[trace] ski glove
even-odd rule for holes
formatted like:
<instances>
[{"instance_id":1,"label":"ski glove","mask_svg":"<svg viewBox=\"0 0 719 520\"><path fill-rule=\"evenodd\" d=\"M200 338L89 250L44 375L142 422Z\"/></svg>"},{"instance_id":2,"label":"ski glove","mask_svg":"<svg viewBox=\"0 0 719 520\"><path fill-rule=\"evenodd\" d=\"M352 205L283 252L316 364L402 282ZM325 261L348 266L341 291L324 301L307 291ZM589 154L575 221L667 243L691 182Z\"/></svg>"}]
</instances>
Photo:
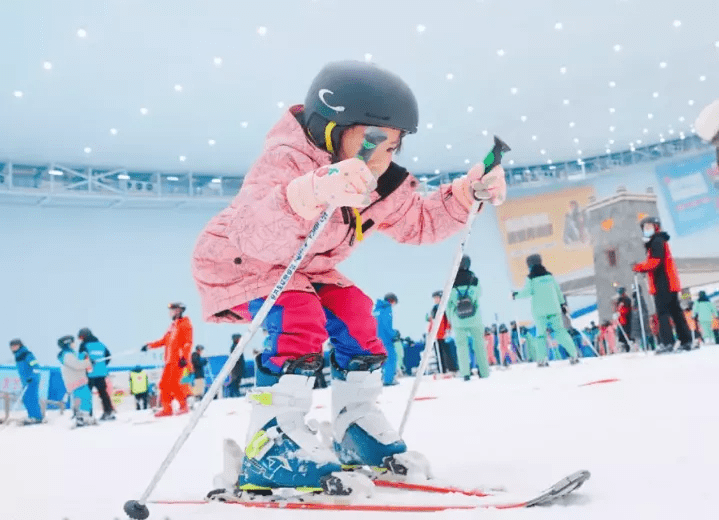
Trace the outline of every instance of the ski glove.
<instances>
[{"instance_id":1,"label":"ski glove","mask_svg":"<svg viewBox=\"0 0 719 520\"><path fill-rule=\"evenodd\" d=\"M377 187L377 181L367 166L361 159L352 158L331 165L322 167L295 179L288 184L286 193L289 204L293 211L306 220L313 220L329 205L336 207L344 207L362 208L370 205L370 193Z\"/></svg>"},{"instance_id":2,"label":"ski glove","mask_svg":"<svg viewBox=\"0 0 719 520\"><path fill-rule=\"evenodd\" d=\"M147 352L148 348L148 346L150 345L146 344L142 346L141 349L142 352Z\"/></svg>"},{"instance_id":3,"label":"ski glove","mask_svg":"<svg viewBox=\"0 0 719 520\"><path fill-rule=\"evenodd\" d=\"M470 169L466 176L456 179L452 183L452 191L459 202L469 210L472 206L475 199L489 202L493 205L497 206L502 204L506 198L506 192L507 190L504 170L501 165L494 168L483 177L484 171L484 167L483 163L478 163Z\"/></svg>"},{"instance_id":4,"label":"ski glove","mask_svg":"<svg viewBox=\"0 0 719 520\"><path fill-rule=\"evenodd\" d=\"M180 358L178 362L178 366L181 368L185 368L183 367L187 366L187 362L185 358L183 357L184 358Z\"/></svg>"}]
</instances>

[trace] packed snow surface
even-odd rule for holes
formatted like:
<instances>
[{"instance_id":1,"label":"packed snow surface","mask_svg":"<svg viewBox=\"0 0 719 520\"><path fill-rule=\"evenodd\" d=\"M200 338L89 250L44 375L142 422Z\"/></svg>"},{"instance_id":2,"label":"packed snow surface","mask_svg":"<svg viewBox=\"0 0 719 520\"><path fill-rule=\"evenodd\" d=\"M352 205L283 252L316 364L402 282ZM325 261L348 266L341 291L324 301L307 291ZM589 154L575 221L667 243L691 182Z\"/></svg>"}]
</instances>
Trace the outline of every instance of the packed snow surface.
<instances>
[{"instance_id":1,"label":"packed snow surface","mask_svg":"<svg viewBox=\"0 0 719 520\"><path fill-rule=\"evenodd\" d=\"M528 364L493 370L489 379L424 379L415 403L404 436L410 449L421 451L428 457L438 480L467 487L502 487L517 493L542 489L574 470L589 469L593 477L577 492L548 507L513 510L483 510L422 513L426 518L579 519L719 519L715 498L719 458L719 347L707 346L693 352L660 356L632 353L584 360L574 367L561 360L544 369ZM122 509L124 501L139 498L189 419L189 415L148 421L149 411L120 413L114 422L71 431L69 413L50 412L48 424L27 427L11 426L0 430L4 489L0 499L0 517L4 520L107 520L127 518ZM244 399L214 400L149 499L201 499L212 486L212 477L222 469L222 439L233 436L243 447L250 406ZM245 509L235 506L215 503L206 505L175 505L149 504L150 520L233 519L250 515L253 519L298 518L381 518L407 515L402 513L332 512ZM379 403L397 427L414 379L405 377L399 385L386 389ZM312 417L329 420L330 389L316 391ZM414 493L402 502L436 504L453 497Z\"/></svg>"}]
</instances>

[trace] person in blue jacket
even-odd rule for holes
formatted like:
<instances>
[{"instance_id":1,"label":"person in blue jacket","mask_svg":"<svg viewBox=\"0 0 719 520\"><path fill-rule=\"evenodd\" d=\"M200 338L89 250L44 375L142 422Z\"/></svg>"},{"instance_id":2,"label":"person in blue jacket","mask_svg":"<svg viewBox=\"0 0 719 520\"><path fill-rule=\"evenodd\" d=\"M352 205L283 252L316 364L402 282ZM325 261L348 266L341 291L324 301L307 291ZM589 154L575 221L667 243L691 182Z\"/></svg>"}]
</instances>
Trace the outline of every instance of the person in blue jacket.
<instances>
[{"instance_id":1,"label":"person in blue jacket","mask_svg":"<svg viewBox=\"0 0 719 520\"><path fill-rule=\"evenodd\" d=\"M382 300L377 300L373 314L377 320L378 330L378 336L383 343L387 352L387 358L385 362L382 366L384 387L396 384L395 378L397 367L397 359L396 352L394 348L394 332L392 310L392 306L398 303L397 296L393 293L387 293Z\"/></svg>"},{"instance_id":2,"label":"person in blue jacket","mask_svg":"<svg viewBox=\"0 0 719 520\"><path fill-rule=\"evenodd\" d=\"M38 364L36 358L27 348L20 339L14 339L10 341L10 348L14 354L15 359L21 382L23 386L23 403L27 410L28 414L25 424L36 424L43 421L43 416L39 400L39 394L40 374Z\"/></svg>"},{"instance_id":3,"label":"person in blue jacket","mask_svg":"<svg viewBox=\"0 0 719 520\"><path fill-rule=\"evenodd\" d=\"M94 336L90 329L85 327L78 332L77 337L81 341L78 352L80 360L89 358L93 364L93 369L88 374L88 385L90 389L96 388L100 397L103 408L103 413L99 420L111 420L115 419L113 406L107 390L106 379L108 372L108 366L111 354L107 347Z\"/></svg>"}]
</instances>

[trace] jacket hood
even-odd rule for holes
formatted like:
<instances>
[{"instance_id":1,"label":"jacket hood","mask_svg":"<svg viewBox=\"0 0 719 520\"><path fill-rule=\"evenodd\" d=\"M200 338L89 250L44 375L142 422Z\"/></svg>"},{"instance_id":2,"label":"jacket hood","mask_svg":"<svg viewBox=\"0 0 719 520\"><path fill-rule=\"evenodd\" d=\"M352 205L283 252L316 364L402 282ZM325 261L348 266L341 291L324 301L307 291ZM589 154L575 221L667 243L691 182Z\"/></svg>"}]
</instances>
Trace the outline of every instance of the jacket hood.
<instances>
[{"instance_id":1,"label":"jacket hood","mask_svg":"<svg viewBox=\"0 0 719 520\"><path fill-rule=\"evenodd\" d=\"M376 308L381 308L383 309L391 307L391 305L389 301L383 299L377 300Z\"/></svg>"},{"instance_id":2,"label":"jacket hood","mask_svg":"<svg viewBox=\"0 0 719 520\"><path fill-rule=\"evenodd\" d=\"M543 276L551 273L547 271L545 267L541 264L536 264L531 267L528 277L528 278L532 279L533 278Z\"/></svg>"}]
</instances>

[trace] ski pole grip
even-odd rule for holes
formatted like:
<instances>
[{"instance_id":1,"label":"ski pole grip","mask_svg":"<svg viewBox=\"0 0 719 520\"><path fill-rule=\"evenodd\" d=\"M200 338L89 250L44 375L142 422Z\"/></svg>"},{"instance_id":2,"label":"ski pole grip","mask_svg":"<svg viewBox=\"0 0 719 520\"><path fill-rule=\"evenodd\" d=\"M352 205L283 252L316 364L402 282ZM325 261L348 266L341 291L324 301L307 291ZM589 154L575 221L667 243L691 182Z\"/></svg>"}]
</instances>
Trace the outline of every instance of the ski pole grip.
<instances>
[{"instance_id":1,"label":"ski pole grip","mask_svg":"<svg viewBox=\"0 0 719 520\"><path fill-rule=\"evenodd\" d=\"M385 132L376 127L368 127L365 132L364 136L364 140L360 149L356 157L364 162L368 161L376 150L376 147L388 138Z\"/></svg>"},{"instance_id":2,"label":"ski pole grip","mask_svg":"<svg viewBox=\"0 0 719 520\"><path fill-rule=\"evenodd\" d=\"M494 136L494 144L492 149L483 160L484 168L484 172L483 176L500 164L505 153L511 150L511 149L506 143L496 136Z\"/></svg>"}]
</instances>

